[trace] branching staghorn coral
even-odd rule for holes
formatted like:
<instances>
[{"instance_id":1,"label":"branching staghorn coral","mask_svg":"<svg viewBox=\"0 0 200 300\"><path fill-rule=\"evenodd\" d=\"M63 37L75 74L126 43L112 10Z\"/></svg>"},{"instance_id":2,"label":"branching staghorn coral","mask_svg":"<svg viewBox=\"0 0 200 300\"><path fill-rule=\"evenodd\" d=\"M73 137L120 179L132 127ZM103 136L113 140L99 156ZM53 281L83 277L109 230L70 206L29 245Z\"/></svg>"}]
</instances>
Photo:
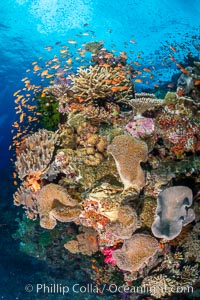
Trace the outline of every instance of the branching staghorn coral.
<instances>
[{"instance_id":1,"label":"branching staghorn coral","mask_svg":"<svg viewBox=\"0 0 200 300\"><path fill-rule=\"evenodd\" d=\"M133 95L133 87L132 83L126 76L125 72L110 68L97 66L91 66L87 69L83 69L79 68L77 75L69 75L68 79L72 80L73 85L71 90L76 93L78 97L82 98L82 101L90 105L95 100L108 98L114 96L115 101L117 102L123 99L127 101L127 96L130 100Z\"/></svg>"},{"instance_id":2,"label":"branching staghorn coral","mask_svg":"<svg viewBox=\"0 0 200 300\"><path fill-rule=\"evenodd\" d=\"M116 137L108 147L108 151L113 157L122 182L123 182L125 189L133 188L138 191L142 189L145 185L145 180L144 173L140 165L141 162L146 162L147 160L148 149L146 143L133 137L125 135L120 135Z\"/></svg>"},{"instance_id":3,"label":"branching staghorn coral","mask_svg":"<svg viewBox=\"0 0 200 300\"><path fill-rule=\"evenodd\" d=\"M48 131L44 129L40 129L39 131L33 134L26 138L22 146L22 150L17 158L15 165L20 179L23 180L27 176L35 176L39 178L42 173L48 168L53 157L54 152L56 144L59 136L55 133Z\"/></svg>"},{"instance_id":4,"label":"branching staghorn coral","mask_svg":"<svg viewBox=\"0 0 200 300\"><path fill-rule=\"evenodd\" d=\"M161 274L157 275L147 276L142 282L142 287L145 291L147 293L152 295L159 299L160 299L165 296L169 296L175 291L177 286L178 286L178 282L164 274Z\"/></svg>"},{"instance_id":5,"label":"branching staghorn coral","mask_svg":"<svg viewBox=\"0 0 200 300\"><path fill-rule=\"evenodd\" d=\"M76 93L82 98L83 98L84 102L90 102L90 104L93 100L108 97L112 95L112 92L109 85L105 82L110 79L111 75L108 70L107 68L96 66L90 66L88 67L90 68L86 69L79 68L78 71L77 75L70 75L69 74L68 79L72 80L73 85L72 90Z\"/></svg>"},{"instance_id":6,"label":"branching staghorn coral","mask_svg":"<svg viewBox=\"0 0 200 300\"><path fill-rule=\"evenodd\" d=\"M72 92L70 90L70 86L67 84L55 84L53 85L48 87L45 93L48 95L51 95L57 98L63 97L65 96L69 96L70 92L72 95Z\"/></svg>"},{"instance_id":7,"label":"branching staghorn coral","mask_svg":"<svg viewBox=\"0 0 200 300\"><path fill-rule=\"evenodd\" d=\"M182 230L182 226L187 225L195 219L195 215L193 209L189 208L192 204L193 198L192 190L185 186L175 186L173 187L167 188L159 194L157 201L156 217L152 225L152 231L154 235L159 238L163 238L169 240L173 239L180 234L181 230Z\"/></svg>"}]
</instances>

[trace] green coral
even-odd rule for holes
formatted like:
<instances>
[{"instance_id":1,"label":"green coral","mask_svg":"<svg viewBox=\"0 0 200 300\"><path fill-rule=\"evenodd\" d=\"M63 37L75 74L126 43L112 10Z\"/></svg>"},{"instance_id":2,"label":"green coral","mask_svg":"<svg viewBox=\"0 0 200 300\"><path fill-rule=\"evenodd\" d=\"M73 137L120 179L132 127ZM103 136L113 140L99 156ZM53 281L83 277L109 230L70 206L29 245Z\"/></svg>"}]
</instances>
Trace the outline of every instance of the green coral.
<instances>
[{"instance_id":1,"label":"green coral","mask_svg":"<svg viewBox=\"0 0 200 300\"><path fill-rule=\"evenodd\" d=\"M55 97L51 96L46 96L42 97L41 94L36 97L38 102L37 111L41 114L40 116L40 120L42 127L48 130L55 130L57 129L60 122L60 114L58 110L58 106L59 102L55 100Z\"/></svg>"}]
</instances>

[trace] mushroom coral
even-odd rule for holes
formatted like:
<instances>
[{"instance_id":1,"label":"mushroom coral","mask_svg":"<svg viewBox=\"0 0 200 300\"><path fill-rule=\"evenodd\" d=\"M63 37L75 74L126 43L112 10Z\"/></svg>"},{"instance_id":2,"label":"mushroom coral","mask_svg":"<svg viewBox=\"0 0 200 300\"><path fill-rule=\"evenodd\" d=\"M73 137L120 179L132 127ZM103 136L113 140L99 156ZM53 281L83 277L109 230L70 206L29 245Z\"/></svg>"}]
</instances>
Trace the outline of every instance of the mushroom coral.
<instances>
[{"instance_id":1,"label":"mushroom coral","mask_svg":"<svg viewBox=\"0 0 200 300\"><path fill-rule=\"evenodd\" d=\"M152 232L155 237L162 238L169 240L173 239L179 235L181 231L183 226L188 224L194 220L195 216L193 209L189 208L192 204L193 198L192 190L185 186L176 186L167 188L158 195L156 213L156 217L152 225Z\"/></svg>"},{"instance_id":2,"label":"mushroom coral","mask_svg":"<svg viewBox=\"0 0 200 300\"><path fill-rule=\"evenodd\" d=\"M141 162L147 161L148 148L146 143L133 137L125 135L119 135L114 138L112 142L108 147L108 151L113 157L115 161L118 172L122 181L124 185L124 189L134 188L138 191L142 189L145 185L145 178L144 173L140 165Z\"/></svg>"},{"instance_id":3,"label":"mushroom coral","mask_svg":"<svg viewBox=\"0 0 200 300\"><path fill-rule=\"evenodd\" d=\"M37 193L36 198L37 198L38 210L40 218L40 226L47 229L52 229L56 226L57 220L64 222L69 222L74 221L78 218L81 211L77 201L71 198L67 191L62 187L56 184L51 183L45 186Z\"/></svg>"},{"instance_id":4,"label":"mushroom coral","mask_svg":"<svg viewBox=\"0 0 200 300\"><path fill-rule=\"evenodd\" d=\"M138 271L143 268L149 263L151 259L153 260L157 253L158 249L158 241L153 237L149 235L143 234L135 234L129 239L124 241L122 248L117 250L113 252L113 257L116 262L117 266L122 270L131 272L132 273Z\"/></svg>"}]
</instances>

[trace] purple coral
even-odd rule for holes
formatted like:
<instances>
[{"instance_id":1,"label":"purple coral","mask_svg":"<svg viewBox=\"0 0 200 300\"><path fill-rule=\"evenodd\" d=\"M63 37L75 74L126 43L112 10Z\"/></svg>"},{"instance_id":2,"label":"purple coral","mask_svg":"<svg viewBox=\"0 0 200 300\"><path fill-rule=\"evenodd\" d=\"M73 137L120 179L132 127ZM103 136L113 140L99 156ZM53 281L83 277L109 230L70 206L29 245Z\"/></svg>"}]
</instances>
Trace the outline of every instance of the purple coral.
<instances>
[{"instance_id":1,"label":"purple coral","mask_svg":"<svg viewBox=\"0 0 200 300\"><path fill-rule=\"evenodd\" d=\"M136 119L128 123L125 128L131 135L135 137L144 138L150 136L152 136L154 133L155 128L154 121L152 118L138 118L140 119Z\"/></svg>"}]
</instances>

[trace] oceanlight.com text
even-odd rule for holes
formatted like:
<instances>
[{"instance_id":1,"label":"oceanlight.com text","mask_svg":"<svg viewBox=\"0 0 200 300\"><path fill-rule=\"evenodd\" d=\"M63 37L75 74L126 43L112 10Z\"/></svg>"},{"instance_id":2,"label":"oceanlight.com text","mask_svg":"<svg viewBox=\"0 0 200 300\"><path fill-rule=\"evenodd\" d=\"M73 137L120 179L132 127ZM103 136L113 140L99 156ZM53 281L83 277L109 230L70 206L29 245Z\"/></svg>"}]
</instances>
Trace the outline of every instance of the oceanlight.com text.
<instances>
[{"instance_id":1,"label":"oceanlight.com text","mask_svg":"<svg viewBox=\"0 0 200 300\"><path fill-rule=\"evenodd\" d=\"M99 286L91 283L84 285L77 283L70 285L72 286L59 283L46 284L44 283L39 283L37 284L28 284L25 286L25 290L27 293L46 294L59 294L63 295L72 294L83 294L87 293L94 294L102 294L106 292L113 294L120 293L146 294L154 295L163 294L180 294L184 293L185 294L189 294L193 293L193 286L184 286L172 287L170 288L166 286L161 287L157 286L151 287L143 285L144 286L130 286L126 285L118 286L115 284L103 284Z\"/></svg>"}]
</instances>

